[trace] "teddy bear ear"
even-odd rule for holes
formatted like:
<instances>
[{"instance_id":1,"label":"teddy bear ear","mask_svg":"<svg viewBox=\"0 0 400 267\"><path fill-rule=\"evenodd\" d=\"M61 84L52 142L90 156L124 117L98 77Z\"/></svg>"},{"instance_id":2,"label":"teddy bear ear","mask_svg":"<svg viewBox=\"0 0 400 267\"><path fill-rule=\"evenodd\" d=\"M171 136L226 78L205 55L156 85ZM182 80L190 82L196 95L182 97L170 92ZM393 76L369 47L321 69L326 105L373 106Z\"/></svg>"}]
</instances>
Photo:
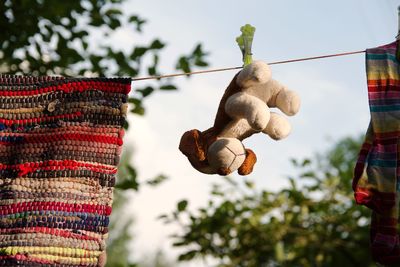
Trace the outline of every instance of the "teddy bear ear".
<instances>
[{"instance_id":1,"label":"teddy bear ear","mask_svg":"<svg viewBox=\"0 0 400 267\"><path fill-rule=\"evenodd\" d=\"M201 132L196 129L185 132L182 136L180 142L179 149L184 155L188 157L195 156L198 160L203 161L204 161L206 157L205 152L202 145L201 144Z\"/></svg>"}]
</instances>

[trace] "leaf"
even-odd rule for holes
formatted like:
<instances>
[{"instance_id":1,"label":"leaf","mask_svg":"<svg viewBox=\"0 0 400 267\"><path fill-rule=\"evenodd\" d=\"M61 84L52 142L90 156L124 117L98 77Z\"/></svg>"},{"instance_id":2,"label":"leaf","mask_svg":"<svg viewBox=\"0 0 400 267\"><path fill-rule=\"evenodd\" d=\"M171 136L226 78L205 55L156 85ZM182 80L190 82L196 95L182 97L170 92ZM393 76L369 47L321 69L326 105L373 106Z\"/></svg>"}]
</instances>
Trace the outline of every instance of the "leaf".
<instances>
[{"instance_id":1,"label":"leaf","mask_svg":"<svg viewBox=\"0 0 400 267\"><path fill-rule=\"evenodd\" d=\"M128 22L136 22L140 19L139 18L137 15L133 15L128 18Z\"/></svg>"},{"instance_id":2,"label":"leaf","mask_svg":"<svg viewBox=\"0 0 400 267\"><path fill-rule=\"evenodd\" d=\"M177 87L175 85L169 84L168 85L164 85L160 86L160 90L177 90Z\"/></svg>"},{"instance_id":3,"label":"leaf","mask_svg":"<svg viewBox=\"0 0 400 267\"><path fill-rule=\"evenodd\" d=\"M196 59L194 64L197 66L201 67L205 67L208 66L208 63L200 59Z\"/></svg>"},{"instance_id":4,"label":"leaf","mask_svg":"<svg viewBox=\"0 0 400 267\"><path fill-rule=\"evenodd\" d=\"M82 41L82 46L85 51L87 50L88 46L88 42L84 41Z\"/></svg>"},{"instance_id":5,"label":"leaf","mask_svg":"<svg viewBox=\"0 0 400 267\"><path fill-rule=\"evenodd\" d=\"M189 55L180 57L176 65L176 70L181 70L185 73L187 73L191 72L191 68L192 66L205 67L209 64L205 61L204 56L208 54L202 50L202 46L201 44L197 44L193 51ZM191 75L186 75L189 76Z\"/></svg>"},{"instance_id":6,"label":"leaf","mask_svg":"<svg viewBox=\"0 0 400 267\"><path fill-rule=\"evenodd\" d=\"M309 159L304 159L302 163L302 167L303 167L307 166L311 164L311 160Z\"/></svg>"},{"instance_id":7,"label":"leaf","mask_svg":"<svg viewBox=\"0 0 400 267\"><path fill-rule=\"evenodd\" d=\"M128 99L128 103L131 103L135 105L141 105L141 99L138 99L136 98L131 97Z\"/></svg>"},{"instance_id":8,"label":"leaf","mask_svg":"<svg viewBox=\"0 0 400 267\"><path fill-rule=\"evenodd\" d=\"M160 174L162 175L159 175L154 178L147 181L145 182L148 184L152 186L155 186L160 184L168 179L168 177L164 175Z\"/></svg>"},{"instance_id":9,"label":"leaf","mask_svg":"<svg viewBox=\"0 0 400 267\"><path fill-rule=\"evenodd\" d=\"M158 39L156 39L151 43L150 48L151 49L161 49L166 45Z\"/></svg>"},{"instance_id":10,"label":"leaf","mask_svg":"<svg viewBox=\"0 0 400 267\"><path fill-rule=\"evenodd\" d=\"M189 64L188 58L184 57L181 57L178 61L177 66L176 64L176 68L177 70L181 70L185 73L187 73L191 71L190 66L190 62Z\"/></svg>"},{"instance_id":11,"label":"leaf","mask_svg":"<svg viewBox=\"0 0 400 267\"><path fill-rule=\"evenodd\" d=\"M129 126L128 120L125 120L124 123L123 128L126 130L128 130Z\"/></svg>"},{"instance_id":12,"label":"leaf","mask_svg":"<svg viewBox=\"0 0 400 267\"><path fill-rule=\"evenodd\" d=\"M185 210L188 204L188 201L186 200L182 200L177 203L177 208L178 212L181 212Z\"/></svg>"},{"instance_id":13,"label":"leaf","mask_svg":"<svg viewBox=\"0 0 400 267\"><path fill-rule=\"evenodd\" d=\"M313 171L306 171L308 172L301 173L300 176L302 178L314 178L316 177L316 173Z\"/></svg>"},{"instance_id":14,"label":"leaf","mask_svg":"<svg viewBox=\"0 0 400 267\"><path fill-rule=\"evenodd\" d=\"M216 190L212 190L214 191L211 191L211 194L215 196L219 196L223 197L224 195L224 193Z\"/></svg>"},{"instance_id":15,"label":"leaf","mask_svg":"<svg viewBox=\"0 0 400 267\"><path fill-rule=\"evenodd\" d=\"M138 47L140 46L136 47L135 48L131 54L129 59L136 60L144 55L148 50L148 48L144 47Z\"/></svg>"},{"instance_id":16,"label":"leaf","mask_svg":"<svg viewBox=\"0 0 400 267\"><path fill-rule=\"evenodd\" d=\"M295 180L296 179L290 178L289 177L290 186L291 184L291 189L296 190L297 190L297 186Z\"/></svg>"},{"instance_id":17,"label":"leaf","mask_svg":"<svg viewBox=\"0 0 400 267\"><path fill-rule=\"evenodd\" d=\"M299 165L298 160L294 158L290 158L290 160L291 164L295 167L298 167Z\"/></svg>"},{"instance_id":18,"label":"leaf","mask_svg":"<svg viewBox=\"0 0 400 267\"><path fill-rule=\"evenodd\" d=\"M88 32L84 30L79 30L81 31L74 32L72 36L76 38L81 39L89 35L89 33Z\"/></svg>"},{"instance_id":19,"label":"leaf","mask_svg":"<svg viewBox=\"0 0 400 267\"><path fill-rule=\"evenodd\" d=\"M185 241L181 241L183 240L175 242L171 245L174 247L184 246L189 244L191 242L187 240Z\"/></svg>"},{"instance_id":20,"label":"leaf","mask_svg":"<svg viewBox=\"0 0 400 267\"><path fill-rule=\"evenodd\" d=\"M163 220L168 218L168 215L166 214L162 214L156 217L158 218L155 219L159 220Z\"/></svg>"},{"instance_id":21,"label":"leaf","mask_svg":"<svg viewBox=\"0 0 400 267\"><path fill-rule=\"evenodd\" d=\"M136 15L134 15L129 17L128 22L135 23L136 23L136 29L139 33L140 32L142 31L142 27L146 22L147 21L143 19Z\"/></svg>"},{"instance_id":22,"label":"leaf","mask_svg":"<svg viewBox=\"0 0 400 267\"><path fill-rule=\"evenodd\" d=\"M138 89L137 91L141 93L143 97L147 97L148 96L152 93L154 92L154 88L153 88L149 86L148 86L143 89Z\"/></svg>"},{"instance_id":23,"label":"leaf","mask_svg":"<svg viewBox=\"0 0 400 267\"><path fill-rule=\"evenodd\" d=\"M194 250L190 250L192 251L189 251L183 254L179 255L178 260L179 261L187 261L191 260L195 257L198 252Z\"/></svg>"},{"instance_id":24,"label":"leaf","mask_svg":"<svg viewBox=\"0 0 400 267\"><path fill-rule=\"evenodd\" d=\"M122 11L118 9L110 9L106 11L105 14L107 16L109 16L122 15Z\"/></svg>"},{"instance_id":25,"label":"leaf","mask_svg":"<svg viewBox=\"0 0 400 267\"><path fill-rule=\"evenodd\" d=\"M246 187L250 188L248 189L253 189L254 187L254 182L246 180L245 183Z\"/></svg>"},{"instance_id":26,"label":"leaf","mask_svg":"<svg viewBox=\"0 0 400 267\"><path fill-rule=\"evenodd\" d=\"M228 176L222 176L223 179L231 185L235 187L239 184L234 180L233 181L232 177Z\"/></svg>"},{"instance_id":27,"label":"leaf","mask_svg":"<svg viewBox=\"0 0 400 267\"><path fill-rule=\"evenodd\" d=\"M141 106L136 106L129 112L139 115L144 115L145 113L145 109Z\"/></svg>"},{"instance_id":28,"label":"leaf","mask_svg":"<svg viewBox=\"0 0 400 267\"><path fill-rule=\"evenodd\" d=\"M206 54L202 51L202 44L197 44L195 48L192 53L195 56L200 57L202 56Z\"/></svg>"},{"instance_id":29,"label":"leaf","mask_svg":"<svg viewBox=\"0 0 400 267\"><path fill-rule=\"evenodd\" d=\"M149 66L147 71L150 76L156 75L156 68L153 66L150 67Z\"/></svg>"},{"instance_id":30,"label":"leaf","mask_svg":"<svg viewBox=\"0 0 400 267\"><path fill-rule=\"evenodd\" d=\"M278 262L281 263L285 261L284 242L280 241L276 243L275 248L275 256Z\"/></svg>"},{"instance_id":31,"label":"leaf","mask_svg":"<svg viewBox=\"0 0 400 267\"><path fill-rule=\"evenodd\" d=\"M137 173L135 169L129 165L126 165L125 167L128 175L125 178L124 176L122 182L116 184L115 187L115 188L123 190L133 189L133 190L137 191L139 187L139 183L137 181Z\"/></svg>"},{"instance_id":32,"label":"leaf","mask_svg":"<svg viewBox=\"0 0 400 267\"><path fill-rule=\"evenodd\" d=\"M130 165L126 165L126 168L131 178L136 179L137 175L137 173L136 169L135 169L131 166Z\"/></svg>"}]
</instances>

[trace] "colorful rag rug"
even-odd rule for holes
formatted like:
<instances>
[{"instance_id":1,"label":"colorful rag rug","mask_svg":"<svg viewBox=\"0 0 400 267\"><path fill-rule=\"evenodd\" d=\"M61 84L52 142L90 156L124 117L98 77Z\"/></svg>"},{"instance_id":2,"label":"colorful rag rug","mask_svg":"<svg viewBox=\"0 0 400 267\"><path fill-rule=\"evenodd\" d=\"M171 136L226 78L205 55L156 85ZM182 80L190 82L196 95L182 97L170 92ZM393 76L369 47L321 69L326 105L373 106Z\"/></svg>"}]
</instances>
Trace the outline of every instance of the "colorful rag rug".
<instances>
[{"instance_id":1,"label":"colorful rag rug","mask_svg":"<svg viewBox=\"0 0 400 267\"><path fill-rule=\"evenodd\" d=\"M368 93L371 119L364 143L361 149L354 173L353 186L356 202L372 209L372 215L370 232L372 256L374 260L383 264L395 264L400 267L399 222L400 174L400 65L396 57L396 42L372 49L367 49L366 56L366 65L368 84Z\"/></svg>"},{"instance_id":2,"label":"colorful rag rug","mask_svg":"<svg viewBox=\"0 0 400 267\"><path fill-rule=\"evenodd\" d=\"M82 79L55 77L32 77L0 75L0 202L0 266L103 266L105 261L105 240L107 236L115 176L121 150L127 103L127 95L130 90L131 79L122 79L90 78Z\"/></svg>"}]
</instances>

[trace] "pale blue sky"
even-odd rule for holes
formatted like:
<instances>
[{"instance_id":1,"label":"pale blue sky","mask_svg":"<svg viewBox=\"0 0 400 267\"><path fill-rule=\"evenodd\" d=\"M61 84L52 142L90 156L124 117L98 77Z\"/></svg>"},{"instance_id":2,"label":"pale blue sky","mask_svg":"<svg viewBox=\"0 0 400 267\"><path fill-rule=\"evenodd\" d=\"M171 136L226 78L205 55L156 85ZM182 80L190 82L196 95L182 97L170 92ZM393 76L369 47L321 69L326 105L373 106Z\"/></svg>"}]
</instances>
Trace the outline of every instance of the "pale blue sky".
<instances>
[{"instance_id":1,"label":"pale blue sky","mask_svg":"<svg viewBox=\"0 0 400 267\"><path fill-rule=\"evenodd\" d=\"M256 59L271 61L365 49L392 42L397 34L397 6L400 2L393 0L350 0L328 1L313 0L249 1L223 0L183 1L129 0L125 6L127 12L138 13L149 21L145 26L143 35L134 34L129 29L116 33L117 46L140 44L158 36L169 44L163 53L160 68L162 73L169 73L178 55L189 52L198 41L202 42L206 50L210 52L208 59L213 67L227 67L241 65L241 54L234 41L242 25L249 23L257 27L252 51ZM131 214L135 214L136 220L134 231L136 238L133 247L139 254L162 247L173 254L169 240L164 237L171 232L171 227L166 227L160 222L155 221L155 217L162 212L173 210L176 201L187 197L192 208L204 204L208 198L209 184L214 181L218 181L219 177L203 175L192 169L187 161L177 149L181 134L188 129L197 128L203 130L211 126L220 98L235 72L227 72L195 76L190 79L182 78L174 79L180 88L180 92L156 94L146 101L147 115L143 118L129 116L131 128L126 137L126 145L135 147L134 162L137 166L142 180L162 172L171 177L169 182L157 189L145 190L132 198ZM350 56L272 66L273 77L299 93L302 99L302 108L297 116L290 118L294 132L284 141L275 142L262 135L255 136L246 141L246 145L257 152L259 160L250 178L266 190L273 190L285 185L284 177L293 172L289 162L290 157L301 158L326 149L336 140L349 135L355 136L365 131L369 122L364 54ZM144 82L137 82L132 85L143 86ZM203 266L197 263L191 266Z\"/></svg>"}]
</instances>

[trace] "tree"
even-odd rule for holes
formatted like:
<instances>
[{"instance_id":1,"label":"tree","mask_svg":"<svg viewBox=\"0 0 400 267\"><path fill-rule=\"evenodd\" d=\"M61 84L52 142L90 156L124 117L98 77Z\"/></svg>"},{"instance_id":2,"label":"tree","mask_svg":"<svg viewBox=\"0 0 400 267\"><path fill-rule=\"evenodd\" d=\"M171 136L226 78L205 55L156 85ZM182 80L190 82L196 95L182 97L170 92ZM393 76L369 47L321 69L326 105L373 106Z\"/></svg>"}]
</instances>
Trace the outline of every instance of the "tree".
<instances>
[{"instance_id":1,"label":"tree","mask_svg":"<svg viewBox=\"0 0 400 267\"><path fill-rule=\"evenodd\" d=\"M131 77L161 74L158 65L162 52L166 44L157 37L145 44L128 44L122 49L117 49L110 41L114 32L120 29L127 29L140 36L147 21L137 14L126 14L121 6L126 0L85 0L63 1L41 0L6 0L0 2L0 24L2 31L0 35L0 73L34 75L94 76L126 76ZM128 252L126 245L131 238L128 229L133 220L115 220L119 213L123 213L126 190L138 190L140 185L137 181L137 170L130 164L128 159L123 166L118 179L117 190L114 197L114 211L112 220L109 247L113 252L109 254L110 266L135 266L127 261ZM139 115L143 115L145 111L143 103L146 98L159 90L170 91L177 90L176 86L169 81L156 80L150 84L144 82L142 87L135 86L135 94L129 97L130 112ZM192 51L185 55L178 56L175 66L176 70L188 72L194 67L205 67L209 64L205 60L206 55L200 43L195 45ZM149 185L156 185L165 180L165 176L161 175L145 182ZM104 41L100 44L94 42L94 36ZM158 261L163 259L163 254L159 254Z\"/></svg>"},{"instance_id":2,"label":"tree","mask_svg":"<svg viewBox=\"0 0 400 267\"><path fill-rule=\"evenodd\" d=\"M198 257L218 259L218 266L276 266L305 267L340 266L344 267L365 266L374 266L369 255L369 236L368 231L369 211L364 207L356 206L353 200L353 193L351 187L353 168L361 141L347 138L339 142L325 154L301 161L293 160L293 164L298 170L298 178L289 177L290 185L277 192L272 192L257 189L253 182L244 179L244 186L230 178L225 178L224 183L214 184L211 194L215 197L206 206L194 212L187 210L187 201L183 200L172 214L160 216L168 223L178 223L183 227L182 232L174 236L174 245L186 249L179 257L179 261L186 261Z\"/></svg>"},{"instance_id":3,"label":"tree","mask_svg":"<svg viewBox=\"0 0 400 267\"><path fill-rule=\"evenodd\" d=\"M22 0L16 1L6 0L0 2L0 23L2 31L0 38L0 73L39 75L94 76L124 76L135 77L139 75L156 75L161 74L158 68L159 57L166 44L157 37L147 44L135 44L127 45L123 50L117 49L110 43L105 41L100 45L92 41L94 36L102 40L112 40L113 33L119 29L127 29L138 34L143 30L146 20L136 14L124 14L121 4L126 0L89 0L67 1L37 0ZM157 80L155 86L145 85L135 90L139 95L128 99L132 106L131 112L141 115L144 113L143 100L157 90L177 90L176 86L170 83L166 83L162 80ZM201 44L197 44L189 55L178 56L175 69L188 72L194 67L204 67L209 64L203 59L208 54L203 51ZM142 62L151 62L146 64Z\"/></svg>"},{"instance_id":4,"label":"tree","mask_svg":"<svg viewBox=\"0 0 400 267\"><path fill-rule=\"evenodd\" d=\"M111 214L109 230L110 234L107 243L107 266L118 267L123 267L127 266L132 267L138 266L128 260L129 254L130 256L128 245L133 238L131 233L130 228L133 223L133 218L125 215L123 211L126 207L128 199L122 190L114 190L113 213ZM122 154L117 175L117 180L121 183L132 180L132 175L136 175L130 168L129 163L132 156L132 151L128 149ZM134 181L136 181L136 177L134 177ZM132 184L130 187L134 187Z\"/></svg>"},{"instance_id":5,"label":"tree","mask_svg":"<svg viewBox=\"0 0 400 267\"><path fill-rule=\"evenodd\" d=\"M113 206L113 213L111 214L109 231L110 231L109 239L107 241L107 266L112 267L139 267L152 266L167 267L172 266L165 258L161 251L156 252L152 260L141 261L140 263L134 263L129 259L132 253L130 251L129 244L133 238L131 229L134 222L133 218L125 213L124 210L128 207L129 199L126 194L129 189L137 191L142 185L151 186L157 186L167 180L167 176L160 175L152 179L150 179L140 184L137 180L137 172L130 164L133 153L133 151L126 147L122 155L117 175L117 180L118 182L115 187Z\"/></svg>"}]
</instances>

